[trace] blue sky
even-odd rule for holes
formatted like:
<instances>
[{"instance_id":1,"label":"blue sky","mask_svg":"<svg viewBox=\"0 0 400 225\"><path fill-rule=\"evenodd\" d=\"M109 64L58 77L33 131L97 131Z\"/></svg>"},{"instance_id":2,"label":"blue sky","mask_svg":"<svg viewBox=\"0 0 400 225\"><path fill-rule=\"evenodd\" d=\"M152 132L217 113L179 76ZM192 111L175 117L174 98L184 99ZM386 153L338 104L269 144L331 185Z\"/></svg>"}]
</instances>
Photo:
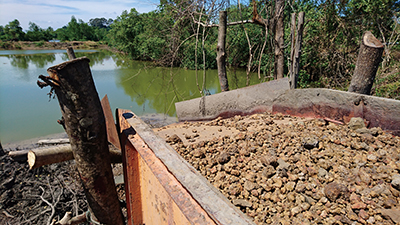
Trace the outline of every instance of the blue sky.
<instances>
[{"instance_id":1,"label":"blue sky","mask_svg":"<svg viewBox=\"0 0 400 225\"><path fill-rule=\"evenodd\" d=\"M23 29L28 30L30 21L35 23L40 27L45 29L50 26L54 29L60 28L65 25L71 20L71 16L75 16L77 19L81 19L86 22L93 18L110 18L114 19L118 16L125 10L129 11L131 8L135 8L140 13L148 12L156 9L159 0L114 0L112 1L102 0L38 0L0 0L0 25L4 26L15 19L18 19Z\"/></svg>"}]
</instances>

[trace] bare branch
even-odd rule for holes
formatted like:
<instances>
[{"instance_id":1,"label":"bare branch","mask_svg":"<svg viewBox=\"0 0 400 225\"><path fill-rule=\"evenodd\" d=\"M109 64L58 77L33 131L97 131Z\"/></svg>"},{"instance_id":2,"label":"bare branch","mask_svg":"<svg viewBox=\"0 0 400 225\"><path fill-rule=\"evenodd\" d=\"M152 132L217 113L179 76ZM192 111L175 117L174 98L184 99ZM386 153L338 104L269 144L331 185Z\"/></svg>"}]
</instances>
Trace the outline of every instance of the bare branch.
<instances>
[{"instance_id":1,"label":"bare branch","mask_svg":"<svg viewBox=\"0 0 400 225\"><path fill-rule=\"evenodd\" d=\"M81 214L74 217L72 217L72 213L70 212L66 212L63 218L59 221L54 224L57 225L74 225L82 223L87 222L86 213Z\"/></svg>"}]
</instances>

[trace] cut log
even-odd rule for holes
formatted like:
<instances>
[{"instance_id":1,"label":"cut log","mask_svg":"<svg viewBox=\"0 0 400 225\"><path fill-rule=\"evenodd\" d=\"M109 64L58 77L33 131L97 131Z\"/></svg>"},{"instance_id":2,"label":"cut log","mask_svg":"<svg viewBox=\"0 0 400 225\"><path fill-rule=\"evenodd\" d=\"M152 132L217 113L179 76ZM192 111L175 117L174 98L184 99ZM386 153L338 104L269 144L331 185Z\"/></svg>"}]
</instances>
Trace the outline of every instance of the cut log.
<instances>
[{"instance_id":1,"label":"cut log","mask_svg":"<svg viewBox=\"0 0 400 225\"><path fill-rule=\"evenodd\" d=\"M348 91L357 93L362 94L370 95L371 90L379 65L382 60L382 54L384 50L384 45L377 39L374 36L370 31L364 33L361 43L358 57L353 77Z\"/></svg>"},{"instance_id":2,"label":"cut log","mask_svg":"<svg viewBox=\"0 0 400 225\"><path fill-rule=\"evenodd\" d=\"M65 121L65 130L69 137L77 167L93 220L102 224L108 224L123 225L123 218L116 190L112 172L108 146L106 128L104 115L89 65L89 58L82 57L48 68L47 72L50 76L46 77L42 75L38 77L53 88L57 96L63 117Z\"/></svg>"},{"instance_id":3,"label":"cut log","mask_svg":"<svg viewBox=\"0 0 400 225\"><path fill-rule=\"evenodd\" d=\"M27 154L27 160L30 168L31 169L37 168L46 165L72 160L74 159L72 150L71 145L63 145L57 146L50 148L44 148L34 149L27 152L25 150L23 153ZM122 156L121 151L117 150L110 150L110 157L111 163L122 163Z\"/></svg>"},{"instance_id":4,"label":"cut log","mask_svg":"<svg viewBox=\"0 0 400 225\"><path fill-rule=\"evenodd\" d=\"M52 145L63 144L67 144L69 143L69 139L67 138L60 138L58 139L46 139L40 140L36 143L39 145Z\"/></svg>"},{"instance_id":5,"label":"cut log","mask_svg":"<svg viewBox=\"0 0 400 225\"><path fill-rule=\"evenodd\" d=\"M8 152L8 156L12 158L14 161L23 162L29 160L28 157L28 153L32 151L32 152L36 153L37 152L43 152L39 154L46 156L52 153L54 148L58 148L60 146L54 146L56 147L40 148L30 150L26 150L12 151ZM111 163L122 163L121 155L121 151L119 150L110 150L110 155ZM53 162L44 162L46 163L40 166L46 165L50 165L48 164L63 162L61 161L57 161ZM69 151L72 153L72 149L70 145L69 144L64 146L69 146L67 151ZM72 154L71 158L66 158L62 161L66 161L74 159Z\"/></svg>"},{"instance_id":6,"label":"cut log","mask_svg":"<svg viewBox=\"0 0 400 225\"><path fill-rule=\"evenodd\" d=\"M27 159L30 169L36 168L40 167L44 165L56 163L66 161L73 159L73 155L72 150L70 145L60 145L55 147L47 149L39 150L32 150L28 152Z\"/></svg>"},{"instance_id":7,"label":"cut log","mask_svg":"<svg viewBox=\"0 0 400 225\"><path fill-rule=\"evenodd\" d=\"M12 158L14 161L23 162L21 161L26 161L27 159L27 155L30 150L22 150L18 151L12 151L8 152L8 156Z\"/></svg>"}]
</instances>

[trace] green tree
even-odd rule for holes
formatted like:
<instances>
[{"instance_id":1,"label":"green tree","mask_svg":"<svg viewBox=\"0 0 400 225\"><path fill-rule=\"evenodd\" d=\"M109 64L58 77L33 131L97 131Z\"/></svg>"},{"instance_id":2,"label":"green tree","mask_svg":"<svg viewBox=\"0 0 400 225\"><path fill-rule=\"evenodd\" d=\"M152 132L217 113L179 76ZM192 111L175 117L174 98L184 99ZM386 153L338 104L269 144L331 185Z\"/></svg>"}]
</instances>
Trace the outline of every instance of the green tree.
<instances>
[{"instance_id":1,"label":"green tree","mask_svg":"<svg viewBox=\"0 0 400 225\"><path fill-rule=\"evenodd\" d=\"M69 41L79 41L96 40L94 33L94 28L90 26L82 20L81 19L77 20L73 15L70 22L67 24L68 25L61 28L57 29L56 33L59 40L64 41L68 40Z\"/></svg>"},{"instance_id":2,"label":"green tree","mask_svg":"<svg viewBox=\"0 0 400 225\"><path fill-rule=\"evenodd\" d=\"M102 28L109 29L110 25L114 22L113 21L110 17L107 21L107 19L103 17L104 18L98 18L90 19L89 21L89 25L93 27L100 28Z\"/></svg>"},{"instance_id":3,"label":"green tree","mask_svg":"<svg viewBox=\"0 0 400 225\"><path fill-rule=\"evenodd\" d=\"M113 19L109 18L108 20L105 18L95 18L89 20L89 25L93 28L94 34L94 40L99 41L99 40L106 41L108 32L111 29L110 25L113 23Z\"/></svg>"},{"instance_id":4,"label":"green tree","mask_svg":"<svg viewBox=\"0 0 400 225\"><path fill-rule=\"evenodd\" d=\"M305 28L303 55L302 60L301 75L300 79L309 84L314 82L317 86L344 89L346 89L354 70L361 38L363 33L370 29L374 35L382 40L382 35L387 36L391 33L394 21L392 16L400 10L400 2L393 0L378 0L374 1L352 0L343 1L335 0L316 1L301 2L295 7L306 12L307 24Z\"/></svg>"},{"instance_id":5,"label":"green tree","mask_svg":"<svg viewBox=\"0 0 400 225\"><path fill-rule=\"evenodd\" d=\"M20 22L16 19L12 21L4 27L4 40L15 41L21 41L25 40L25 34L23 31L21 25L20 27Z\"/></svg>"},{"instance_id":6,"label":"green tree","mask_svg":"<svg viewBox=\"0 0 400 225\"><path fill-rule=\"evenodd\" d=\"M0 25L0 40L5 40L5 34L4 27Z\"/></svg>"},{"instance_id":7,"label":"green tree","mask_svg":"<svg viewBox=\"0 0 400 225\"><path fill-rule=\"evenodd\" d=\"M143 32L143 28L144 24L140 15L135 8L132 8L129 13L126 10L122 12L121 16L117 17L117 18L111 26L111 31L109 36L110 44L116 47L121 51L126 52L134 59L140 59L140 45L138 36Z\"/></svg>"},{"instance_id":8,"label":"green tree","mask_svg":"<svg viewBox=\"0 0 400 225\"><path fill-rule=\"evenodd\" d=\"M68 39L67 26L63 26L62 28L58 28L55 32L56 38L61 41L67 41Z\"/></svg>"},{"instance_id":9,"label":"green tree","mask_svg":"<svg viewBox=\"0 0 400 225\"><path fill-rule=\"evenodd\" d=\"M29 22L29 29L26 33L25 38L27 41L37 41L46 40L47 42L45 35L45 30L39 27L39 26L32 22Z\"/></svg>"},{"instance_id":10,"label":"green tree","mask_svg":"<svg viewBox=\"0 0 400 225\"><path fill-rule=\"evenodd\" d=\"M48 27L47 29L43 31L44 33L44 40L48 40L47 41L54 39L56 36L54 29L52 27Z\"/></svg>"}]
</instances>

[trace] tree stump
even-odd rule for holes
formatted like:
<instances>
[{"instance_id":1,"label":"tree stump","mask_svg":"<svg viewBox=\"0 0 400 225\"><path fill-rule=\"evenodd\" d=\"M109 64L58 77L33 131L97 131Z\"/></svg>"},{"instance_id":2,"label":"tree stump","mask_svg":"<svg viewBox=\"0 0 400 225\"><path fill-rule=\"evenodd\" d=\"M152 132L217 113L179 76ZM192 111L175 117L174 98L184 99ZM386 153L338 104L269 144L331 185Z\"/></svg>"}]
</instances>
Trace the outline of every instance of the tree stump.
<instances>
[{"instance_id":1,"label":"tree stump","mask_svg":"<svg viewBox=\"0 0 400 225\"><path fill-rule=\"evenodd\" d=\"M49 77L39 76L44 82L37 82L40 87L45 86L44 83L51 86L57 96L65 123L65 130L69 137L72 150L80 177L90 209L92 219L97 220L102 224L123 224L123 219L116 190L111 167L107 138L105 120L100 101L93 80L89 65L89 58L82 57L48 68Z\"/></svg>"},{"instance_id":2,"label":"tree stump","mask_svg":"<svg viewBox=\"0 0 400 225\"><path fill-rule=\"evenodd\" d=\"M74 47L67 47L67 53L69 60L77 59L76 58L75 54L73 48Z\"/></svg>"},{"instance_id":3,"label":"tree stump","mask_svg":"<svg viewBox=\"0 0 400 225\"><path fill-rule=\"evenodd\" d=\"M374 36L370 31L366 31L363 36L361 43L358 57L355 70L349 88L348 92L357 92L355 93L370 95L371 90L379 65L382 60L382 54L384 50L384 45L377 39Z\"/></svg>"}]
</instances>

